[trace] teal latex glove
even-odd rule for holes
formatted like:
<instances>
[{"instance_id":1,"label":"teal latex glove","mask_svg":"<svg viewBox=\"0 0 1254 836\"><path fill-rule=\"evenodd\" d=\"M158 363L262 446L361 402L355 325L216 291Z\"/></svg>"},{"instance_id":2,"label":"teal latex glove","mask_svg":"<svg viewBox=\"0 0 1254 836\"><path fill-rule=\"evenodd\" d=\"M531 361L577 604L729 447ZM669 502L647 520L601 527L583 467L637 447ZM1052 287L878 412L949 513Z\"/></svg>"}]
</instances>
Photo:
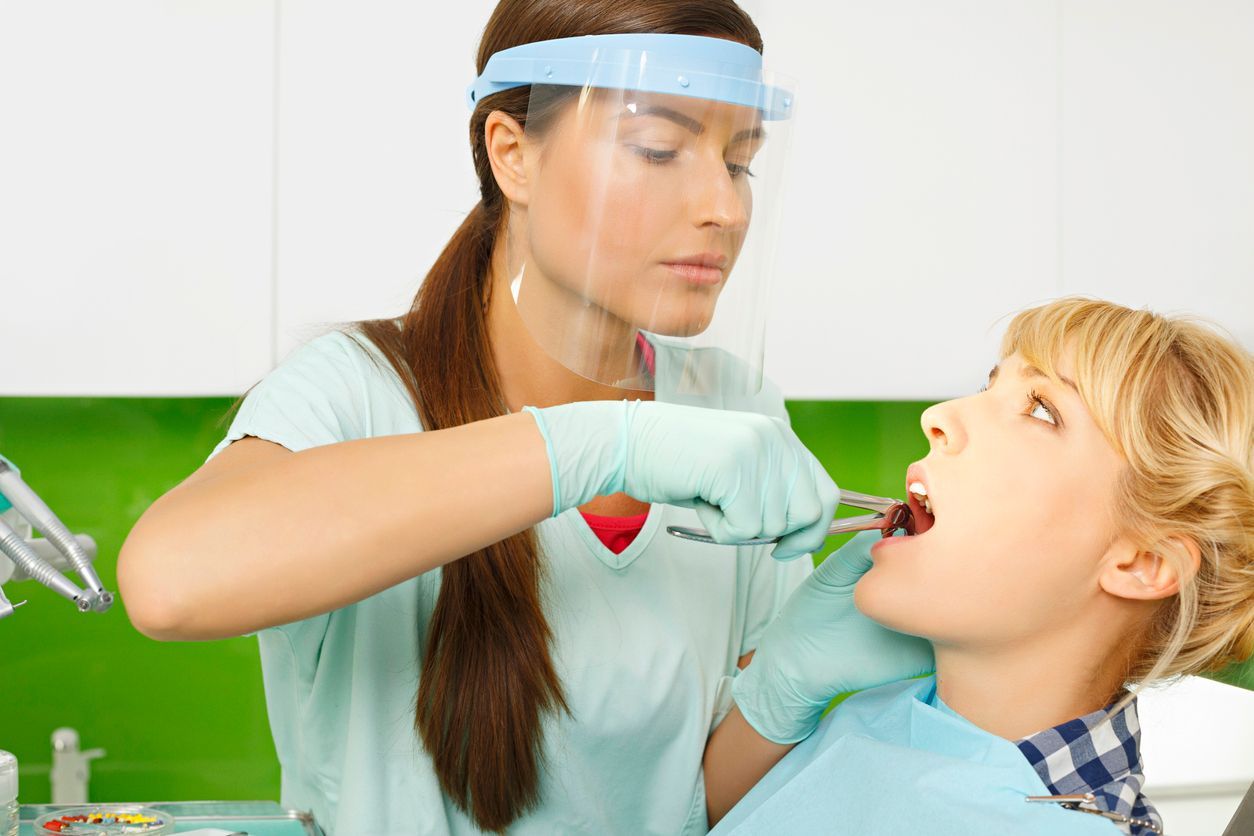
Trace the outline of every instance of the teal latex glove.
<instances>
[{"instance_id":1,"label":"teal latex glove","mask_svg":"<svg viewBox=\"0 0 1254 836\"><path fill-rule=\"evenodd\" d=\"M929 641L889 630L863 615L854 605L854 585L871 567L870 546L881 537L879 532L863 532L825 560L790 597L777 618L768 625L749 665L733 681L733 697L742 715L758 733L777 743L791 744L807 737L817 726L824 709L836 695L934 671L933 649Z\"/></svg>"},{"instance_id":2,"label":"teal latex glove","mask_svg":"<svg viewBox=\"0 0 1254 836\"><path fill-rule=\"evenodd\" d=\"M718 542L725 543L759 537L781 537L771 554L781 561L816 551L822 546L839 500L839 489L783 420L757 414L653 402L627 401L589 401L540 409L529 407L545 440L552 470L555 515L598 496L624 492L640 501L665 503L694 508L703 525Z\"/></svg>"}]
</instances>

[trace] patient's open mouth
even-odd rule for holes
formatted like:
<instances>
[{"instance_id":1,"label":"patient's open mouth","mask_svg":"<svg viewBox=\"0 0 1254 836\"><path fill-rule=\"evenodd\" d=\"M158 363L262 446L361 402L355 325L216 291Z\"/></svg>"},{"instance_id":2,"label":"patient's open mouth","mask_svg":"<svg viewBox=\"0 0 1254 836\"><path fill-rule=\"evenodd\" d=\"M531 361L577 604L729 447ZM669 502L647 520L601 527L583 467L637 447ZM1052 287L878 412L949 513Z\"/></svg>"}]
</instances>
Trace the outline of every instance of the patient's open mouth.
<instances>
[{"instance_id":1,"label":"patient's open mouth","mask_svg":"<svg viewBox=\"0 0 1254 836\"><path fill-rule=\"evenodd\" d=\"M935 523L935 516L932 503L925 484L918 480L912 480L908 486L908 497L907 502L913 518L913 524L907 528L909 534L922 534L928 531Z\"/></svg>"}]
</instances>

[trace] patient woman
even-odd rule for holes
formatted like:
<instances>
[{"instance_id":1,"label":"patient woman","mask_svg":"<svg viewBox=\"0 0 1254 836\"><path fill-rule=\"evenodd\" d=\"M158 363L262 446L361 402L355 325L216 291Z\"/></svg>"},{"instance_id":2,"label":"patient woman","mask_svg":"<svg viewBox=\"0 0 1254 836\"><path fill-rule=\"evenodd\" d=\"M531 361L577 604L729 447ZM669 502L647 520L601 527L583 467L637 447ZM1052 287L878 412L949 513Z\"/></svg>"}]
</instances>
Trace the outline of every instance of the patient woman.
<instances>
[{"instance_id":1,"label":"patient woman","mask_svg":"<svg viewBox=\"0 0 1254 836\"><path fill-rule=\"evenodd\" d=\"M930 407L920 419L931 452L908 468L904 483L912 498L918 534L878 540L862 535L833 556L853 578L872 565L853 589L857 609L883 625L933 642L937 675L867 690L842 703L723 818L714 833L953 834L1146 834L1163 832L1161 819L1144 794L1134 687L1173 677L1216 670L1254 652L1254 364L1249 353L1205 325L1096 301L1067 299L1026 311L1012 321L986 388L978 394Z\"/></svg>"}]
</instances>

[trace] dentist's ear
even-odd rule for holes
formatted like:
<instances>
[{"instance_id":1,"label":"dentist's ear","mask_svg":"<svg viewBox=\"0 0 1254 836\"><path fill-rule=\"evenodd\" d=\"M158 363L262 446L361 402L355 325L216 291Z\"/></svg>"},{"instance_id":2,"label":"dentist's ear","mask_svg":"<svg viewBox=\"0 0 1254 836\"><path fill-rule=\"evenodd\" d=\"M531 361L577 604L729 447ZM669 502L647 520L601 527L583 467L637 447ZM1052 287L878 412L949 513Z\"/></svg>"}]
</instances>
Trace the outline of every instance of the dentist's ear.
<instances>
[{"instance_id":1,"label":"dentist's ear","mask_svg":"<svg viewBox=\"0 0 1254 836\"><path fill-rule=\"evenodd\" d=\"M1099 577L1099 582L1104 591L1117 597L1136 600L1159 600L1178 594L1181 585L1194 577L1200 569L1201 553L1197 544L1191 537L1173 536L1164 541L1159 548L1152 550L1138 549L1123 537L1112 549Z\"/></svg>"},{"instance_id":2,"label":"dentist's ear","mask_svg":"<svg viewBox=\"0 0 1254 836\"><path fill-rule=\"evenodd\" d=\"M516 120L501 111L492 111L485 121L485 145L492 172L499 188L507 201L525 206L529 201L526 150L528 145L524 130Z\"/></svg>"}]
</instances>

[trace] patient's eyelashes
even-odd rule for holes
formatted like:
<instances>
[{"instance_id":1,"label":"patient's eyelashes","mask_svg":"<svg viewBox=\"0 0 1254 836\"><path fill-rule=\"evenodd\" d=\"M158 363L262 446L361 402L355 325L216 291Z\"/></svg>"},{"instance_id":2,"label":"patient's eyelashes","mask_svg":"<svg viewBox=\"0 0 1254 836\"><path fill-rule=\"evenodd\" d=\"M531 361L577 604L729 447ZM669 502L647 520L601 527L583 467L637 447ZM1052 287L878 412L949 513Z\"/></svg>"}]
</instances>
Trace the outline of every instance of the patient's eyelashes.
<instances>
[{"instance_id":1,"label":"patient's eyelashes","mask_svg":"<svg viewBox=\"0 0 1254 836\"><path fill-rule=\"evenodd\" d=\"M1033 390L1029 392L1026 415L1033 418L1055 426L1061 426L1061 421L1054 407L1040 396L1037 391Z\"/></svg>"}]
</instances>

